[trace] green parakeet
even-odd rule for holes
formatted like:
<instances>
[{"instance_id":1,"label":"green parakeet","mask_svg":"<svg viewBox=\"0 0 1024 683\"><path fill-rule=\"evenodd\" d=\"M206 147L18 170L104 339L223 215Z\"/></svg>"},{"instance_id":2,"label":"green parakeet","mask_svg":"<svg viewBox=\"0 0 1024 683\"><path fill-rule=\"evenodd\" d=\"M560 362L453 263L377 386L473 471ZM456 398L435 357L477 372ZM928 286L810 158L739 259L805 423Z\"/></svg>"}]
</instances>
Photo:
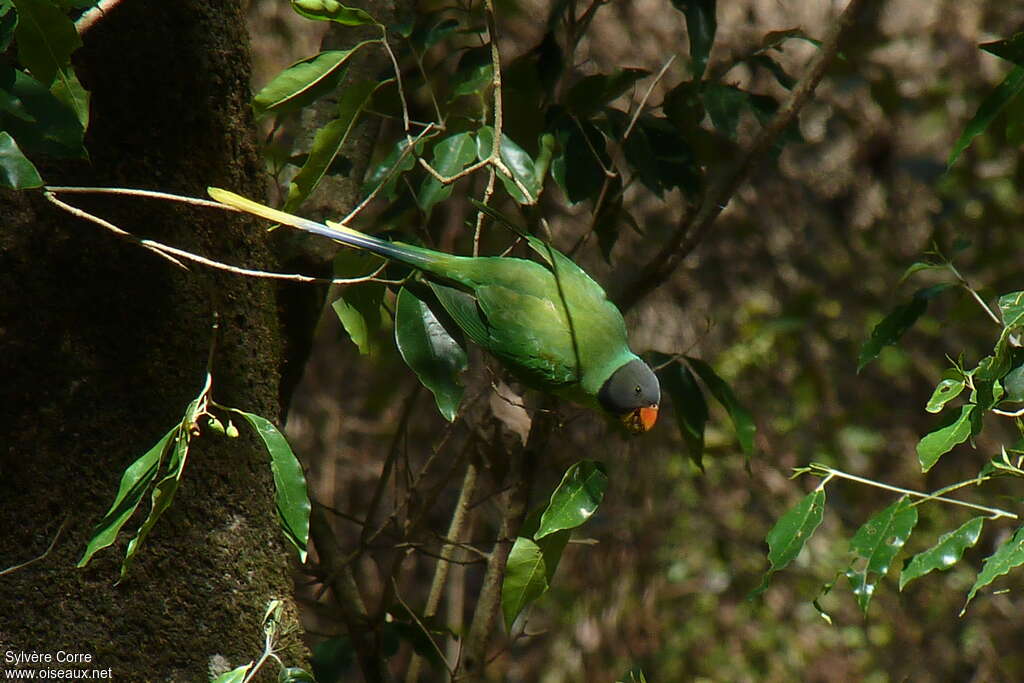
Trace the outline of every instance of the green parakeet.
<instances>
[{"instance_id":1,"label":"green parakeet","mask_svg":"<svg viewBox=\"0 0 1024 683\"><path fill-rule=\"evenodd\" d=\"M219 188L209 188L210 197L228 206L397 261L421 271L447 313L472 341L491 353L525 384L613 416L635 435L651 429L657 419L661 390L656 375L629 347L625 323L619 310L609 301L603 289L569 258L534 236L523 236L544 263L514 257L470 257L453 255L413 245L382 240L329 221L325 224L287 214Z\"/></svg>"}]
</instances>

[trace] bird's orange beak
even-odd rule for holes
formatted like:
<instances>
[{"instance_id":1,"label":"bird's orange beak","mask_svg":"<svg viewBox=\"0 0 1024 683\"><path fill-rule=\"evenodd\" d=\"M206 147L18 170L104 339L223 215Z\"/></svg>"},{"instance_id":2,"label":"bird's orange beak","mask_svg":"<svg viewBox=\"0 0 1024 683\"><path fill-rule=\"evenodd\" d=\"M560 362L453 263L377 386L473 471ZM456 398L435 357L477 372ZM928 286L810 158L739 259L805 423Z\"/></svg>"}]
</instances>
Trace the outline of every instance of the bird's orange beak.
<instances>
[{"instance_id":1,"label":"bird's orange beak","mask_svg":"<svg viewBox=\"0 0 1024 683\"><path fill-rule=\"evenodd\" d=\"M647 432L653 427L657 420L659 407L656 403L648 406L637 408L622 416L621 420L626 429L633 434L641 434Z\"/></svg>"}]
</instances>

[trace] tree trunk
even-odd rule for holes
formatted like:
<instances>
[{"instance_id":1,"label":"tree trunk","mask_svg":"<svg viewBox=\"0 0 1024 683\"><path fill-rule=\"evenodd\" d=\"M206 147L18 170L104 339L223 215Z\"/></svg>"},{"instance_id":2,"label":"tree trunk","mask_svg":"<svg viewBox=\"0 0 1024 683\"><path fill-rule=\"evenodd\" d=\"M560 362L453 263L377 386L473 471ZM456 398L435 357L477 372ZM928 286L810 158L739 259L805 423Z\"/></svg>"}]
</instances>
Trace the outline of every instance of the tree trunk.
<instances>
[{"instance_id":1,"label":"tree trunk","mask_svg":"<svg viewBox=\"0 0 1024 683\"><path fill-rule=\"evenodd\" d=\"M271 283L193 267L188 273L97 226L64 214L37 195L5 193L0 194L0 284L0 366L4 445L0 453L0 570L42 554L64 520L68 521L52 552L36 563L0 577L0 643L4 652L81 653L92 655L91 665L48 665L54 668L110 668L117 680L207 680L211 666L245 664L262 651L261 621L268 599L291 596L288 552L277 527L272 482L265 452L244 426L239 440L207 432L194 442L175 502L157 524L124 581L116 584L125 539L98 554L86 569L74 569L94 526L114 498L122 471L174 425L204 382L213 310L220 313L220 330L212 363L214 399L277 420L280 412L279 384L287 342L278 321L277 290ZM44 166L41 170L49 184L142 186L201 197L207 185L221 185L254 196L263 195L250 108L248 42L241 2L124 0L88 31L75 61L84 84L92 91L92 119L87 139L90 162ZM73 197L74 201L133 233L254 269L274 267L262 230L232 214L139 199ZM302 664L299 646L280 653L286 664ZM141 521L141 514L124 527L131 534Z\"/></svg>"}]
</instances>

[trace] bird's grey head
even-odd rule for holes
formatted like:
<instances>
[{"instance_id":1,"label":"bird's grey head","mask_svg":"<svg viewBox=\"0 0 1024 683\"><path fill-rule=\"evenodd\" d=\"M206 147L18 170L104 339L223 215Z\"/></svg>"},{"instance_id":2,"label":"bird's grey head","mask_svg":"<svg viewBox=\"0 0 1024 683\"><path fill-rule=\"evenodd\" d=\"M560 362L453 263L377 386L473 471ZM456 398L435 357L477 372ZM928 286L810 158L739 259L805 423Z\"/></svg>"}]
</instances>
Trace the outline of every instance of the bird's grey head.
<instances>
[{"instance_id":1,"label":"bird's grey head","mask_svg":"<svg viewBox=\"0 0 1024 683\"><path fill-rule=\"evenodd\" d=\"M638 358L634 358L617 369L604 383L598 393L598 401L604 410L618 418L631 433L637 434L645 432L652 428L656 421L661 397L659 380L648 365Z\"/></svg>"}]
</instances>

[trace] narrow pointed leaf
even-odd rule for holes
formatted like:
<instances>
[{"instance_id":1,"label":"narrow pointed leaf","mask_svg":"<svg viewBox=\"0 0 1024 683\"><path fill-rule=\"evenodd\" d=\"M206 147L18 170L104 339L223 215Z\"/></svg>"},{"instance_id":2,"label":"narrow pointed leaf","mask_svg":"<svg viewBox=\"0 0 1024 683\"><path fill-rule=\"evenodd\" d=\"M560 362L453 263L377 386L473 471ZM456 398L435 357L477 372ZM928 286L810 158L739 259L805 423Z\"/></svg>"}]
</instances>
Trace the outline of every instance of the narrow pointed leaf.
<instances>
[{"instance_id":1,"label":"narrow pointed leaf","mask_svg":"<svg viewBox=\"0 0 1024 683\"><path fill-rule=\"evenodd\" d=\"M858 558L859 569L849 568L847 574L862 611L866 614L879 579L887 574L895 557L909 538L918 519L917 507L913 506L908 496L903 496L897 501L872 517L858 530L851 541L850 549Z\"/></svg>"},{"instance_id":2,"label":"narrow pointed leaf","mask_svg":"<svg viewBox=\"0 0 1024 683\"><path fill-rule=\"evenodd\" d=\"M84 553L76 566L83 567L88 563L95 552L112 544L120 530L136 510L143 496L155 479L163 456L180 427L180 422L169 431L152 447L127 468L122 476L118 492L112 505L96 527Z\"/></svg>"},{"instance_id":3,"label":"narrow pointed leaf","mask_svg":"<svg viewBox=\"0 0 1024 683\"><path fill-rule=\"evenodd\" d=\"M515 620L523 610L547 591L571 532L566 530L551 534L538 541L521 536L517 537L508 558L502 588L501 604L506 630L510 630Z\"/></svg>"},{"instance_id":4,"label":"narrow pointed leaf","mask_svg":"<svg viewBox=\"0 0 1024 683\"><path fill-rule=\"evenodd\" d=\"M923 472L927 472L937 462L940 457L965 441L971 435L972 425L972 415L976 407L973 403L962 406L959 417L951 423L926 435L918 442L916 449L921 467Z\"/></svg>"},{"instance_id":5,"label":"narrow pointed leaf","mask_svg":"<svg viewBox=\"0 0 1024 683\"><path fill-rule=\"evenodd\" d=\"M539 194L541 185L537 178L534 161L529 154L503 133L501 143L500 156L505 165L509 169L516 180L529 191L529 196L525 195L507 174L499 173L499 177L508 193L520 204L533 204ZM482 160L490 156L494 141L494 130L489 126L483 126L477 132L477 157Z\"/></svg>"},{"instance_id":6,"label":"narrow pointed leaf","mask_svg":"<svg viewBox=\"0 0 1024 683\"><path fill-rule=\"evenodd\" d=\"M48 87L58 75L70 68L70 56L82 43L72 21L64 12L45 0L13 0L18 13L18 23L15 33L20 63L31 72L33 76Z\"/></svg>"},{"instance_id":7,"label":"narrow pointed leaf","mask_svg":"<svg viewBox=\"0 0 1024 683\"><path fill-rule=\"evenodd\" d=\"M1024 66L1024 32L1019 32L1014 34L1011 38L987 43L979 45L979 48L1001 58L1012 62L1020 66Z\"/></svg>"},{"instance_id":8,"label":"narrow pointed leaf","mask_svg":"<svg viewBox=\"0 0 1024 683\"><path fill-rule=\"evenodd\" d=\"M283 435L272 422L261 416L236 409L232 409L247 420L262 441L270 457L270 464L276 491L276 504L280 525L286 537L296 549L301 563L306 560L309 531L310 504L305 477L301 465Z\"/></svg>"},{"instance_id":9,"label":"narrow pointed leaf","mask_svg":"<svg viewBox=\"0 0 1024 683\"><path fill-rule=\"evenodd\" d=\"M367 81L348 85L340 94L337 117L318 130L315 136L307 159L289 185L288 197L282 210L293 213L310 195L338 157L363 111L373 94L380 84Z\"/></svg>"},{"instance_id":10,"label":"narrow pointed leaf","mask_svg":"<svg viewBox=\"0 0 1024 683\"><path fill-rule=\"evenodd\" d=\"M547 507L541 517L538 529L534 536L537 541L557 531L570 529L580 526L590 518L602 501L608 482L608 477L604 465L596 461L584 460L573 465L567 470L558 486L552 494Z\"/></svg>"},{"instance_id":11,"label":"narrow pointed leaf","mask_svg":"<svg viewBox=\"0 0 1024 683\"><path fill-rule=\"evenodd\" d=\"M943 378L936 387L926 406L926 411L933 413L939 413L949 401L957 397L963 390L965 386L965 380L961 377Z\"/></svg>"},{"instance_id":12,"label":"narrow pointed leaf","mask_svg":"<svg viewBox=\"0 0 1024 683\"><path fill-rule=\"evenodd\" d=\"M935 570L946 571L959 561L966 549L974 546L978 542L985 518L978 515L954 530L941 535L934 546L914 556L903 569L900 576L899 587L901 591L910 582Z\"/></svg>"},{"instance_id":13,"label":"narrow pointed leaf","mask_svg":"<svg viewBox=\"0 0 1024 683\"><path fill-rule=\"evenodd\" d=\"M376 40L359 43L351 49L326 51L291 65L276 76L253 97L254 112L258 118L271 113L281 114L300 109L310 104L317 99L334 91L337 87L343 75L343 66L354 53L367 44L377 42Z\"/></svg>"},{"instance_id":14,"label":"narrow pointed leaf","mask_svg":"<svg viewBox=\"0 0 1024 683\"><path fill-rule=\"evenodd\" d=\"M0 187L17 190L40 187L43 182L35 166L23 154L14 139L6 132L0 132Z\"/></svg>"},{"instance_id":15,"label":"narrow pointed leaf","mask_svg":"<svg viewBox=\"0 0 1024 683\"><path fill-rule=\"evenodd\" d=\"M377 23L375 19L362 9L344 6L335 0L291 0L292 7L300 15L308 19L335 22L347 26L371 25Z\"/></svg>"},{"instance_id":16,"label":"narrow pointed leaf","mask_svg":"<svg viewBox=\"0 0 1024 683\"><path fill-rule=\"evenodd\" d=\"M971 601L980 589L985 587L1001 576L1024 563L1024 526L1017 529L1012 538L998 548L992 555L985 559L983 567L977 576L974 584L970 590L963 609L960 614L962 616Z\"/></svg>"},{"instance_id":17,"label":"narrow pointed leaf","mask_svg":"<svg viewBox=\"0 0 1024 683\"><path fill-rule=\"evenodd\" d=\"M822 521L825 501L825 490L820 488L808 494L780 518L766 536L766 541L769 547L768 558L770 566L763 576L761 584L751 595L757 595L765 590L772 574L783 569L796 558Z\"/></svg>"},{"instance_id":18,"label":"narrow pointed leaf","mask_svg":"<svg viewBox=\"0 0 1024 683\"><path fill-rule=\"evenodd\" d=\"M211 683L244 683L249 671L253 666L255 662L250 663L236 668L230 671L224 673L211 680Z\"/></svg>"},{"instance_id":19,"label":"narrow pointed leaf","mask_svg":"<svg viewBox=\"0 0 1024 683\"><path fill-rule=\"evenodd\" d=\"M687 366L681 363L672 361L670 357L664 354L657 353L651 355L651 365L656 366L663 366L657 373L662 389L671 397L676 420L692 461L703 470L702 460L704 445L704 432L708 417L708 410L705 398L693 374Z\"/></svg>"},{"instance_id":20,"label":"narrow pointed leaf","mask_svg":"<svg viewBox=\"0 0 1024 683\"><path fill-rule=\"evenodd\" d=\"M456 175L476 159L476 143L471 132L461 132L438 141L433 150L431 165L441 176L450 177ZM429 213L435 204L446 199L452 194L453 184L444 185L432 176L428 175L421 186L418 198L419 206L424 213Z\"/></svg>"},{"instance_id":21,"label":"narrow pointed leaf","mask_svg":"<svg viewBox=\"0 0 1024 683\"><path fill-rule=\"evenodd\" d=\"M433 393L439 412L449 421L454 420L465 390L458 380L458 375L468 367L468 358L464 349L440 322L428 305L404 286L397 296L395 318L395 334L396 344L407 365L416 373L422 384Z\"/></svg>"},{"instance_id":22,"label":"narrow pointed leaf","mask_svg":"<svg viewBox=\"0 0 1024 683\"><path fill-rule=\"evenodd\" d=\"M972 118L967 124L954 146L947 162L947 169L951 168L961 154L971 143L973 139L984 132L1003 108L1008 103L1024 90L1024 66L1016 66L994 90L985 98Z\"/></svg>"},{"instance_id":23,"label":"narrow pointed leaf","mask_svg":"<svg viewBox=\"0 0 1024 683\"><path fill-rule=\"evenodd\" d=\"M926 310L929 300L938 294L952 286L948 282L918 290L908 303L897 306L880 322L873 329L869 339L862 346L858 360L858 372L866 365L877 357L884 346L895 344Z\"/></svg>"},{"instance_id":24,"label":"narrow pointed leaf","mask_svg":"<svg viewBox=\"0 0 1024 683\"><path fill-rule=\"evenodd\" d=\"M687 356L686 361L706 385L711 394L719 401L726 410L732 421L741 447L746 456L751 456L754 452L754 438L756 431L756 426L750 413L738 400L732 390L725 381L720 378L708 364L698 359Z\"/></svg>"},{"instance_id":25,"label":"narrow pointed leaf","mask_svg":"<svg viewBox=\"0 0 1024 683\"><path fill-rule=\"evenodd\" d=\"M692 64L692 69L695 79L700 79L705 71L717 28L716 11L716 0L672 0L674 6L685 14Z\"/></svg>"},{"instance_id":26,"label":"narrow pointed leaf","mask_svg":"<svg viewBox=\"0 0 1024 683\"><path fill-rule=\"evenodd\" d=\"M90 114L89 106L90 94L81 83L73 71L62 72L62 77L55 82L51 89L52 94L74 112L83 129L88 129Z\"/></svg>"}]
</instances>

